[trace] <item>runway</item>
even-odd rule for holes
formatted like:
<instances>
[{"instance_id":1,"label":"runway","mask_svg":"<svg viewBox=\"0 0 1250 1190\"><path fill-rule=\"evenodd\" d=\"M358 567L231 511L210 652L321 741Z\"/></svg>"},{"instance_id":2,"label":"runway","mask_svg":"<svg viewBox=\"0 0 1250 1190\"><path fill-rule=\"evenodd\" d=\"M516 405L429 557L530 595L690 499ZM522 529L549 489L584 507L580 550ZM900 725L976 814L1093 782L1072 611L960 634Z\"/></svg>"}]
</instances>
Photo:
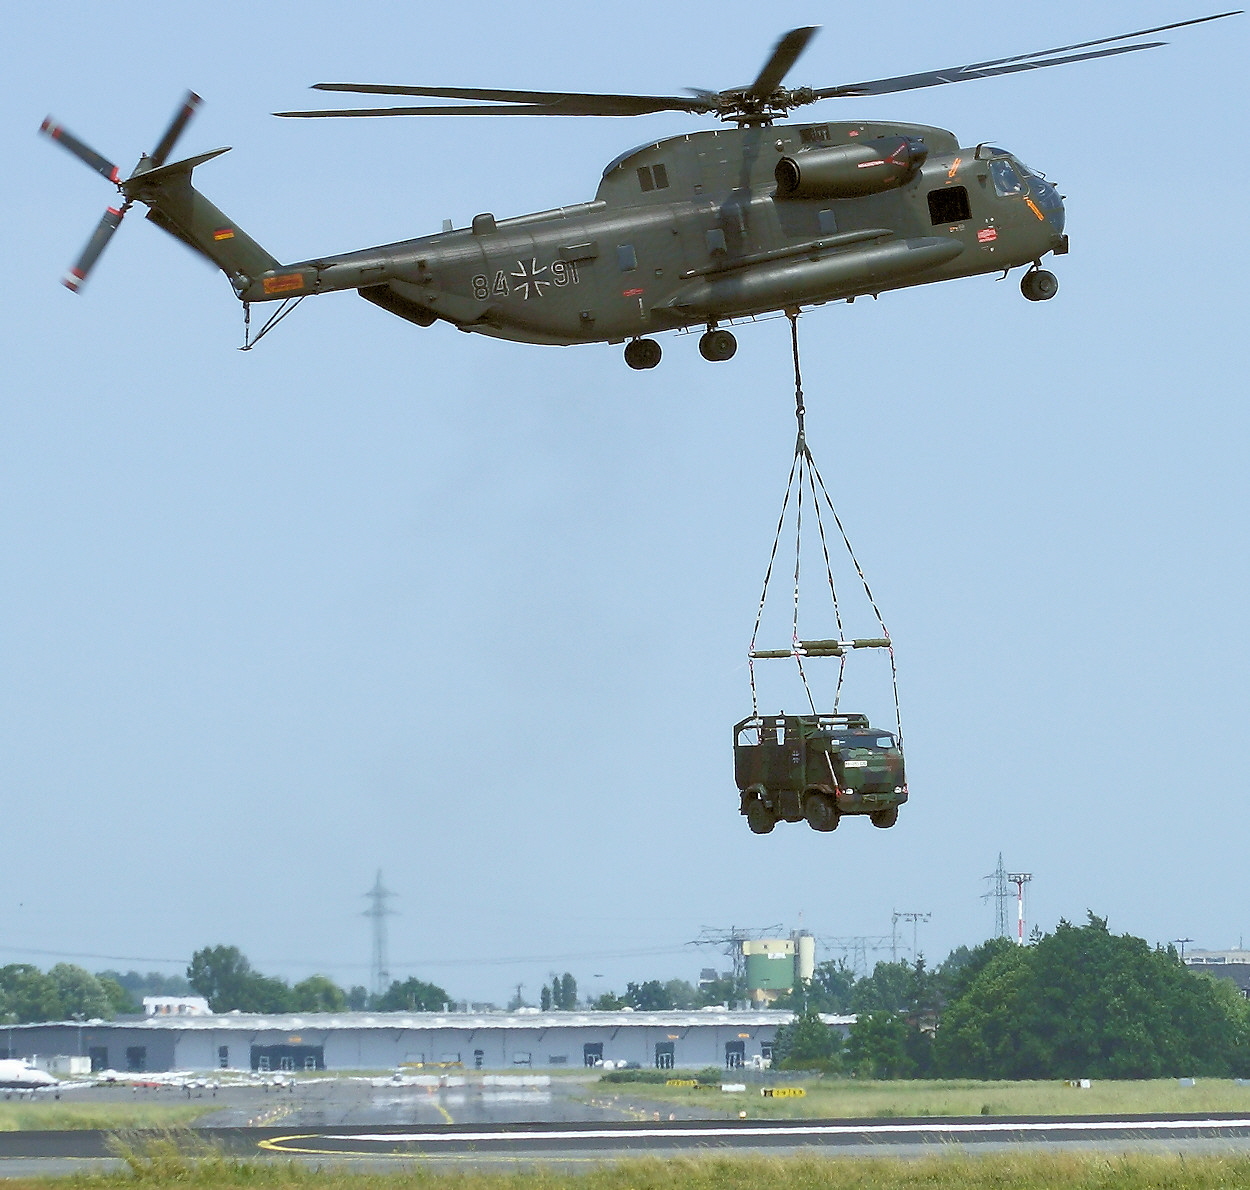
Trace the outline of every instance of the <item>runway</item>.
<instances>
[{"instance_id":1,"label":"runway","mask_svg":"<svg viewBox=\"0 0 1250 1190\"><path fill-rule=\"evenodd\" d=\"M1079 1148L1116 1151L1239 1152L1250 1150L1250 1116L1231 1114L1114 1117L909 1119L774 1121L671 1121L604 1124L588 1123L414 1126L343 1125L320 1129L271 1127L195 1129L198 1138L238 1157L294 1159L318 1165L388 1166L398 1163L449 1163L482 1167L519 1164L588 1165L642 1156L691 1156L712 1153L759 1154L819 1153L830 1157L895 1156L906 1157L958 1150L988 1151L1013 1146ZM95 1131L0 1132L0 1177L56 1173L113 1164L108 1133Z\"/></svg>"}]
</instances>

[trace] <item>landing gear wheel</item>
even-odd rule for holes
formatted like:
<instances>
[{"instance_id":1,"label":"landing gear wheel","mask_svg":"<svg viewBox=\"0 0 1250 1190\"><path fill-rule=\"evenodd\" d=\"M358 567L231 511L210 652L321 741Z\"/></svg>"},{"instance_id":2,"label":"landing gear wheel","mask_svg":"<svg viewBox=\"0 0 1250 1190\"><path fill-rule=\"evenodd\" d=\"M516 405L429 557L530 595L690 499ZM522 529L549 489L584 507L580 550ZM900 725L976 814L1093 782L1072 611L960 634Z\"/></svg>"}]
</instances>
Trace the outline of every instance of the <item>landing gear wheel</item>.
<instances>
[{"instance_id":1,"label":"landing gear wheel","mask_svg":"<svg viewBox=\"0 0 1250 1190\"><path fill-rule=\"evenodd\" d=\"M755 834L768 834L774 829L777 820L773 812L757 797L748 802L745 812L748 827Z\"/></svg>"},{"instance_id":2,"label":"landing gear wheel","mask_svg":"<svg viewBox=\"0 0 1250 1190\"><path fill-rule=\"evenodd\" d=\"M835 830L839 824L840 814L832 798L822 793L811 793L806 798L804 804L804 815L811 829L822 832L829 832Z\"/></svg>"},{"instance_id":3,"label":"landing gear wheel","mask_svg":"<svg viewBox=\"0 0 1250 1190\"><path fill-rule=\"evenodd\" d=\"M870 813L870 820L873 826L884 829L892 827L897 823L899 811L897 805L886 810L877 811Z\"/></svg>"},{"instance_id":4,"label":"landing gear wheel","mask_svg":"<svg viewBox=\"0 0 1250 1190\"><path fill-rule=\"evenodd\" d=\"M1057 294L1059 286L1058 281L1054 274L1046 270L1038 269L1032 269L1023 276L1020 287L1024 297L1031 301L1048 301Z\"/></svg>"},{"instance_id":5,"label":"landing gear wheel","mask_svg":"<svg viewBox=\"0 0 1250 1190\"><path fill-rule=\"evenodd\" d=\"M660 361L662 353L661 345L653 339L639 338L630 341L626 346L624 352L625 361L630 368L637 370L647 370L656 367Z\"/></svg>"},{"instance_id":6,"label":"landing gear wheel","mask_svg":"<svg viewBox=\"0 0 1250 1190\"><path fill-rule=\"evenodd\" d=\"M736 338L731 332L721 329L708 330L699 340L699 350L704 359L713 362L722 362L731 359L736 352L737 346Z\"/></svg>"}]
</instances>

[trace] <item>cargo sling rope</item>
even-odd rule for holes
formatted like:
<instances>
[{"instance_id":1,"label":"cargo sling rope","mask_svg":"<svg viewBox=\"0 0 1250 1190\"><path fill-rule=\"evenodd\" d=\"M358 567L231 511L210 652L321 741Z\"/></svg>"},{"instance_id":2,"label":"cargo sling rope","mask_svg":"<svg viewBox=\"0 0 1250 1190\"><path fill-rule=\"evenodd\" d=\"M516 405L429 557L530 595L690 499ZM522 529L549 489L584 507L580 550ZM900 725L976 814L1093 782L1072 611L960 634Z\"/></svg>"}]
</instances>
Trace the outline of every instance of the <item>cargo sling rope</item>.
<instances>
[{"instance_id":1,"label":"cargo sling rope","mask_svg":"<svg viewBox=\"0 0 1250 1190\"><path fill-rule=\"evenodd\" d=\"M798 342L797 311L787 312L791 326L797 429L796 447L748 650L748 657L753 717L759 714L755 669L756 659L794 658L813 715L818 713L804 666L804 658L839 657L839 667L832 712L837 714L844 682L847 653L858 648L883 648L889 655L898 744L902 746L901 714L895 657L890 635L869 585L805 439L805 413ZM799 634L800 581L805 490L809 497L817 526L838 636L835 640L801 640ZM795 503L795 553L791 648L783 650L758 650L757 639L791 499ZM844 624L831 563L829 543L822 514L822 503L832 517L881 630L880 638L844 639Z\"/></svg>"},{"instance_id":2,"label":"cargo sling rope","mask_svg":"<svg viewBox=\"0 0 1250 1190\"><path fill-rule=\"evenodd\" d=\"M237 350L250 351L274 327L283 320L309 295L305 294L298 297L289 297L283 300L276 310L267 320L255 336L251 336L251 302L243 302L244 320L244 345Z\"/></svg>"}]
</instances>

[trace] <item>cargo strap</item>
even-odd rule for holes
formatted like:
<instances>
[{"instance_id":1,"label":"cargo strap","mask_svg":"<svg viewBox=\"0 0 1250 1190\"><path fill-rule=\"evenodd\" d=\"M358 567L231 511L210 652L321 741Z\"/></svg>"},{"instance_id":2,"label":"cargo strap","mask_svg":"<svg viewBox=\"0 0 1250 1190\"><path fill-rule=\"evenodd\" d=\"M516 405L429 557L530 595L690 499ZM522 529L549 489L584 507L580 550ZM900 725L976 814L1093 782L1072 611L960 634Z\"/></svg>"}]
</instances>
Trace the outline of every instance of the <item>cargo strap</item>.
<instances>
[{"instance_id":1,"label":"cargo strap","mask_svg":"<svg viewBox=\"0 0 1250 1190\"><path fill-rule=\"evenodd\" d=\"M792 498L795 506L794 518L795 562L791 624L793 641L788 655L793 656L813 715L818 713L804 666L804 657L837 656L840 662L832 712L838 712L845 674L847 653L854 647L885 647L889 654L898 743L901 748L902 734L896 663L889 633L870 587L805 439L805 411L797 327L798 311L786 311L791 325L797 431L795 450L749 646L748 658L753 716L759 714L754 660L759 656L776 656L774 652L757 651L756 643ZM800 588L805 491L816 522L838 637L837 641L801 641L799 633ZM844 624L833 572L822 508L831 516L881 630L881 637L862 641L844 641Z\"/></svg>"}]
</instances>

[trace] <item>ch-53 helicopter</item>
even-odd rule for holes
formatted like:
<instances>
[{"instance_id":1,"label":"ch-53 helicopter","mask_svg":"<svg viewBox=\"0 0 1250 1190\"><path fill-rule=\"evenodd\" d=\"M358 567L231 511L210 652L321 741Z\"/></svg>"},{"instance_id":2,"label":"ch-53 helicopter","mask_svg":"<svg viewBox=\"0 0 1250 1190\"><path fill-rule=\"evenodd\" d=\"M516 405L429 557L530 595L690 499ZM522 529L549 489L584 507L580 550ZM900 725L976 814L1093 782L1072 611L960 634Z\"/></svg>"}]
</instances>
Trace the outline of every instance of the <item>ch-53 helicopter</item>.
<instances>
[{"instance_id":1,"label":"ch-53 helicopter","mask_svg":"<svg viewBox=\"0 0 1250 1190\"><path fill-rule=\"evenodd\" d=\"M673 110L716 117L732 127L668 138L626 152L607 165L593 201L514 218L478 214L469 227L353 252L283 265L191 186L192 171L227 148L167 164L175 143L201 100L191 92L152 154L143 156L129 176L50 119L41 129L118 187L122 202L108 210L64 283L77 290L134 201L149 207L148 218L221 268L242 302L282 302L261 335L304 296L346 290L422 327L443 319L463 331L536 344L625 343L625 360L632 369L654 368L662 355L653 333L704 327L698 349L711 362L730 359L738 344L725 322L940 281L1025 268L1020 289L1033 302L1051 299L1059 285L1040 260L1068 252L1063 200L1053 184L1010 152L987 144L961 146L956 135L936 127L877 121L777 124L791 110L825 99L882 95L1122 54L1166 44L1134 39L1239 14L1240 9L1101 39L947 69L822 88L786 88L781 83L817 30L806 26L783 35L752 84L718 92L693 91L686 97L338 83L314 84L323 91L455 99L460 105L280 112L278 116L307 118L424 115L628 116Z\"/></svg>"}]
</instances>

